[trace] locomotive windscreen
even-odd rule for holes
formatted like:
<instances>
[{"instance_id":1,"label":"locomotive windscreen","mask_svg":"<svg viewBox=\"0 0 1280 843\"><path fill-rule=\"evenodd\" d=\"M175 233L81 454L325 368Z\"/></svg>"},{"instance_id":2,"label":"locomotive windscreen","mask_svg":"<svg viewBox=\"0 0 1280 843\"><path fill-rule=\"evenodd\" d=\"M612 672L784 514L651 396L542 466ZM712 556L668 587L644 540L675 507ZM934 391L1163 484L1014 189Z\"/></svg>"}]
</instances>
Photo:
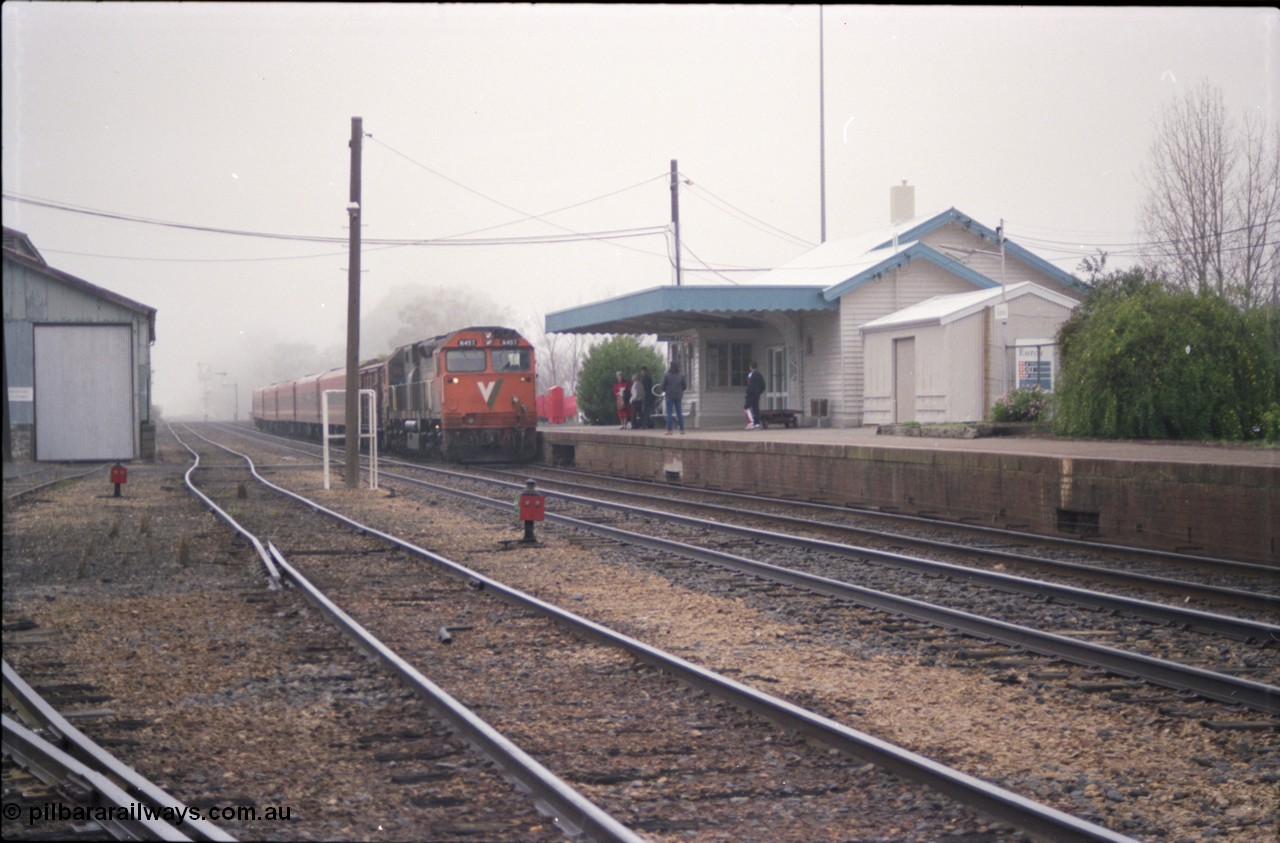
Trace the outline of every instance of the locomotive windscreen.
<instances>
[{"instance_id":1,"label":"locomotive windscreen","mask_svg":"<svg viewBox=\"0 0 1280 843\"><path fill-rule=\"evenodd\" d=\"M486 372L486 352L482 349L448 349L446 353L446 371L460 373Z\"/></svg>"},{"instance_id":2,"label":"locomotive windscreen","mask_svg":"<svg viewBox=\"0 0 1280 843\"><path fill-rule=\"evenodd\" d=\"M530 370L531 360L529 349L496 349L492 351L492 369L497 372L524 372Z\"/></svg>"}]
</instances>

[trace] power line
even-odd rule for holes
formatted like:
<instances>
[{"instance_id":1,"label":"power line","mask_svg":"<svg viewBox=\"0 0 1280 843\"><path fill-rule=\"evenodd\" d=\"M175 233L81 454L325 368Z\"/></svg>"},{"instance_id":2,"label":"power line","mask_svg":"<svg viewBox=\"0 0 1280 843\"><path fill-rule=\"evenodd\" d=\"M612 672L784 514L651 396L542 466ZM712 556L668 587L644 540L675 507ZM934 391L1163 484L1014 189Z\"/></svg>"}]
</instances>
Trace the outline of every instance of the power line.
<instances>
[{"instance_id":1,"label":"power line","mask_svg":"<svg viewBox=\"0 0 1280 843\"><path fill-rule=\"evenodd\" d=\"M403 239L391 238L364 238L363 243L388 247L530 245L592 241L606 241L665 233L666 225L584 232L567 229L562 234L517 236L497 238L468 238L460 237ZM345 243L346 237L310 235L283 234L181 223L89 208L55 201L4 193L3 198L24 204L114 220L197 232L264 239L332 244Z\"/></svg>"},{"instance_id":2,"label":"power line","mask_svg":"<svg viewBox=\"0 0 1280 843\"><path fill-rule=\"evenodd\" d=\"M760 219L737 207L698 184L686 179L686 184L691 188L694 195L715 207L719 207L715 203L725 206L718 209L735 218L746 223L752 227L793 244L812 248L817 244L790 233Z\"/></svg>"},{"instance_id":3,"label":"power line","mask_svg":"<svg viewBox=\"0 0 1280 843\"><path fill-rule=\"evenodd\" d=\"M575 207L603 199L648 183L665 176L656 176L633 185L552 211L541 214L531 214L492 197L430 167L402 152L369 135L370 139L375 143L416 166L462 189L513 212L522 215L520 220L476 230L484 231L529 220L536 220L560 229L570 234L580 235L584 239L610 239L603 237L588 236L545 218L551 215ZM614 243L615 246L644 254L657 255L646 250L636 249L622 244ZM647 233L656 233L655 227L650 229Z\"/></svg>"}]
</instances>

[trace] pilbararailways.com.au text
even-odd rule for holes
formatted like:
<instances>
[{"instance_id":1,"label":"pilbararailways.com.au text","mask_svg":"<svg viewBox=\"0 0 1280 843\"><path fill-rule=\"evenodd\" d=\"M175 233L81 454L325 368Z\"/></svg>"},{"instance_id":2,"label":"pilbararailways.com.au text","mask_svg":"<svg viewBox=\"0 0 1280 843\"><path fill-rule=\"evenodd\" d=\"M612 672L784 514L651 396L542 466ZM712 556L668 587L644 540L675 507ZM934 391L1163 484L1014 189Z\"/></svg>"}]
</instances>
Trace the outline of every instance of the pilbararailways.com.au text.
<instances>
[{"instance_id":1,"label":"pilbararailways.com.au text","mask_svg":"<svg viewBox=\"0 0 1280 843\"><path fill-rule=\"evenodd\" d=\"M29 826L44 822L64 821L79 822L120 822L163 821L172 825L200 821L221 822L290 821L292 812L289 806L276 806L260 808L254 806L234 805L222 807L214 806L202 809L189 807L157 807L137 802L122 806L87 806L69 805L57 802L48 802L27 807L26 813ZM22 809L16 803L6 803L3 808L5 819L13 821L19 818Z\"/></svg>"}]
</instances>

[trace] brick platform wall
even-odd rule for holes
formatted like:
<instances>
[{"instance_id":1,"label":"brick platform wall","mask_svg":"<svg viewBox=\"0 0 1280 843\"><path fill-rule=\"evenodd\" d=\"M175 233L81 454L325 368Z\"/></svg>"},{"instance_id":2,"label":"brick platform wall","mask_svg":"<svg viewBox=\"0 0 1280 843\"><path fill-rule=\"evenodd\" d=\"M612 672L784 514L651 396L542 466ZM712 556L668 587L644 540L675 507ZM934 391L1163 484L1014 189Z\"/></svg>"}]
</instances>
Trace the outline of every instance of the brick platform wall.
<instances>
[{"instance_id":1,"label":"brick platform wall","mask_svg":"<svg viewBox=\"0 0 1280 843\"><path fill-rule=\"evenodd\" d=\"M683 485L781 496L980 523L1049 535L1088 536L1099 540L1280 566L1280 470L1268 467L1084 459L957 451L784 443L663 439L659 448L649 438L633 444L618 438L560 437L553 434L544 438L544 461L568 461L585 470L660 481L677 476Z\"/></svg>"}]
</instances>

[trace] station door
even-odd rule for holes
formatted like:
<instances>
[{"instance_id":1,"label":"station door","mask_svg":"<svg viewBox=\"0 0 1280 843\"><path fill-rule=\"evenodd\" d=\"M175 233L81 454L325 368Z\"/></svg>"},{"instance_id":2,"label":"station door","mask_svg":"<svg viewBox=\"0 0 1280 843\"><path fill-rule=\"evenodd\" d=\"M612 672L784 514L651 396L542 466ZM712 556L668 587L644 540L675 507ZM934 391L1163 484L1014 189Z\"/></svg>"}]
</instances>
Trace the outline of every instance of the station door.
<instances>
[{"instance_id":1,"label":"station door","mask_svg":"<svg viewBox=\"0 0 1280 843\"><path fill-rule=\"evenodd\" d=\"M763 397L762 409L787 409L788 397L787 386L788 382L787 373L786 350L785 346L776 346L766 349L764 369L762 373L766 382L766 391Z\"/></svg>"}]
</instances>

